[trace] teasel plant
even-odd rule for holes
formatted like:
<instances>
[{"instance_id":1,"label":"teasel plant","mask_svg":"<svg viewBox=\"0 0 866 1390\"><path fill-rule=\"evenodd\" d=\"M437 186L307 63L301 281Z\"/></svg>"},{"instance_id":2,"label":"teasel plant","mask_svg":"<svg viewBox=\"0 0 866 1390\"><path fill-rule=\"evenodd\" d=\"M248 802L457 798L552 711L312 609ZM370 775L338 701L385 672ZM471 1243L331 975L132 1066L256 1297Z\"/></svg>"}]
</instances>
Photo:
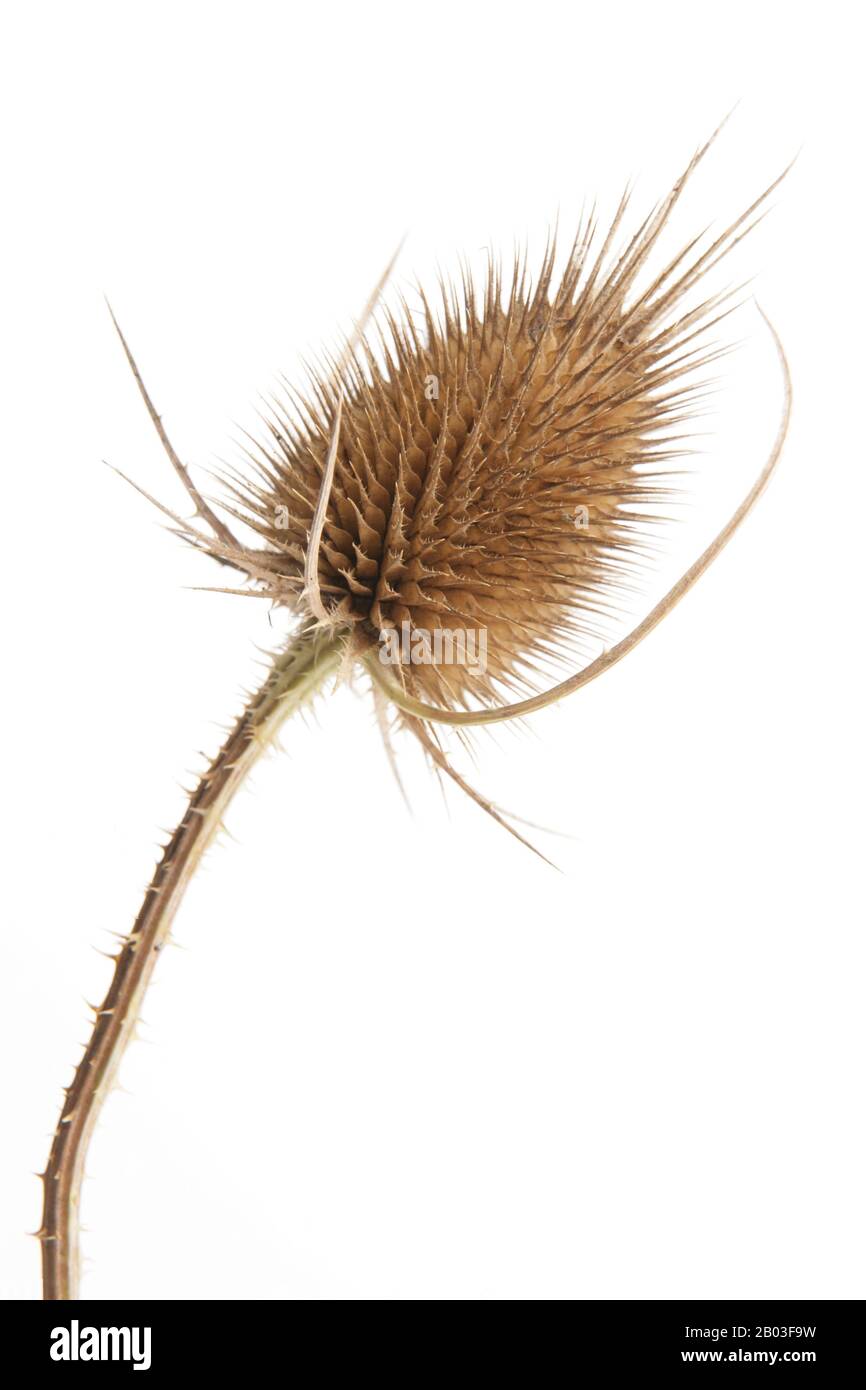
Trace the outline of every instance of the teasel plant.
<instances>
[{"instance_id":1,"label":"teasel plant","mask_svg":"<svg viewBox=\"0 0 866 1390\"><path fill-rule=\"evenodd\" d=\"M688 430L706 392L706 368L728 348L716 331L745 301L742 286L702 296L703 280L757 224L787 169L721 235L698 234L668 259L658 245L688 181L719 132L695 154L669 193L626 235L631 201L628 191L604 228L594 209L585 210L569 250L560 257L553 235L534 278L521 254L507 272L491 260L480 286L465 269L456 284L441 281L434 297L420 291L421 311L385 308L382 294L393 260L341 350L311 369L307 388L273 404L264 439L250 442L242 469L223 472L221 502L206 501L169 439L116 319L124 353L164 450L195 507L191 521L149 497L185 541L238 577L223 592L259 596L291 614L291 633L192 793L182 819L165 845L133 928L121 934L111 982L64 1100L44 1175L41 1241L44 1299L77 1298L80 1189L89 1140L139 1015L141 1003L189 881L221 826L228 804L283 725L334 681L360 681L371 697L392 768L396 733L416 739L430 764L531 850L518 821L476 790L452 764L444 737L449 726L466 739L474 727L527 717L595 680L637 646L701 577L753 508L779 461L791 410L791 378L779 337L764 317L780 363L783 404L775 443L751 489L708 547L639 623L588 663L580 660L633 586L665 504L680 491L674 461L690 452ZM453 629L485 632L486 663L383 662L383 638L401 631L430 646L430 637Z\"/></svg>"}]
</instances>

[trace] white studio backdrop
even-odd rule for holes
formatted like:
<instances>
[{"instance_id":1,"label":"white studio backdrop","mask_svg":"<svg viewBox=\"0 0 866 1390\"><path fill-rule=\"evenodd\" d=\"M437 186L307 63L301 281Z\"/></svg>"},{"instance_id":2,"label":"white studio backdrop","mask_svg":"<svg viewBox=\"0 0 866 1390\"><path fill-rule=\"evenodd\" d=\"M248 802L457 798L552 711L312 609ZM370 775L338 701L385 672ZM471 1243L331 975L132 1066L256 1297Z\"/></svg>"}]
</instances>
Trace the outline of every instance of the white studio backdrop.
<instances>
[{"instance_id":1,"label":"white studio backdrop","mask_svg":"<svg viewBox=\"0 0 866 1390\"><path fill-rule=\"evenodd\" d=\"M862 1298L864 1221L861 657L863 466L855 46L846 7L783 5L572 7L551 4L103 5L33 5L3 20L2 276L4 701L3 1115L0 1294L38 1298L39 1182L60 1099L110 967L96 952L131 925L160 840L182 812L183 793L283 631L264 605L191 588L225 582L216 566L182 549L147 503L102 465L107 459L174 508L187 509L130 379L101 297L109 295L181 456L207 469L239 459L238 440L280 372L302 384L302 362L348 326L404 232L398 287L526 240L538 258L556 213L566 240L586 196L610 212L629 177L646 212L734 103L741 104L685 196L666 245L729 222L801 151L766 220L731 261L730 279L747 278L787 344L796 409L781 469L754 515L697 589L621 667L523 728L482 735L457 762L496 802L572 837L530 832L563 872L552 871L450 790L445 799L413 750L400 749L412 818L389 775L366 693L342 688L284 734L284 751L260 766L188 896L144 1009L145 1021L95 1135L84 1193L85 1298ZM743 346L723 369L690 497L648 587L643 610L705 545L761 469L782 406L778 364L756 311L747 305L725 330Z\"/></svg>"}]
</instances>

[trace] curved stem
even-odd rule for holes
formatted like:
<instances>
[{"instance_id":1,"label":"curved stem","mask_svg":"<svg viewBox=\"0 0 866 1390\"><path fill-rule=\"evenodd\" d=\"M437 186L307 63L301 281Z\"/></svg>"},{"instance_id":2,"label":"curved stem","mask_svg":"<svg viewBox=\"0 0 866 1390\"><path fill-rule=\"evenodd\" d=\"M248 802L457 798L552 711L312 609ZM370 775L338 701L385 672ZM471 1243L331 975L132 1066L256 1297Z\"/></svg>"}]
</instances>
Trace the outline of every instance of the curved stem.
<instances>
[{"instance_id":1,"label":"curved stem","mask_svg":"<svg viewBox=\"0 0 866 1390\"><path fill-rule=\"evenodd\" d=\"M92 1034L66 1095L43 1178L44 1196L42 1227L38 1233L42 1245L43 1297L47 1300L75 1299L78 1295L78 1212L81 1181L90 1136L136 1022L147 985L185 889L204 852L216 833L229 801L283 722L318 691L326 677L339 666L340 648L333 638L308 627L277 657L261 689L255 693L190 798L186 812L164 850L133 928L116 957L113 979L101 1008L97 1010Z\"/></svg>"}]
</instances>

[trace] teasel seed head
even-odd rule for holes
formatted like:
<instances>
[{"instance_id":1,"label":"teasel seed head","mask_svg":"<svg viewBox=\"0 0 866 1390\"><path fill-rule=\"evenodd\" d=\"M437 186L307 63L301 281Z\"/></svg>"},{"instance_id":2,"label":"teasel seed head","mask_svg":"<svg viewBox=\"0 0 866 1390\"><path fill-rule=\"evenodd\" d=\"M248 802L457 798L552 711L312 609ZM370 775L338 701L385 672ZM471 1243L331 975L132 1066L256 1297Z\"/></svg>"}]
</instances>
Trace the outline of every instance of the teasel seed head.
<instances>
[{"instance_id":1,"label":"teasel seed head","mask_svg":"<svg viewBox=\"0 0 866 1390\"><path fill-rule=\"evenodd\" d=\"M401 296L397 313L378 304L389 266L343 351L311 371L308 390L274 403L265 440L251 441L245 470L225 475L224 511L258 534L258 545L244 545L199 493L169 441L124 340L124 348L156 428L206 531L171 514L181 535L199 549L244 574L258 593L343 642L347 670L360 658L372 677L381 726L388 740L388 700L434 764L498 818L500 813L458 776L447 762L435 723L476 724L527 713L585 683L639 642L703 572L754 504L780 454L790 407L790 378L781 345L772 328L785 379L785 408L773 453L747 498L711 546L631 634L574 675L561 679L607 631L643 563L658 508L677 493L671 463L685 452L680 428L694 417L705 384L701 372L726 348L706 336L735 308L739 290L695 294L705 277L754 227L787 169L720 236L696 236L673 257L661 258L657 245L686 184L719 132L698 151L672 189L629 237L624 234L628 192L603 233L594 212L584 217L562 263L552 236L534 283L521 256L506 274L492 261L480 286L465 270L458 287L442 282L435 300L420 290L420 314ZM388 634L435 637L455 633L484 634L484 662L401 659L386 676L373 655Z\"/></svg>"},{"instance_id":2,"label":"teasel seed head","mask_svg":"<svg viewBox=\"0 0 866 1390\"><path fill-rule=\"evenodd\" d=\"M343 354L312 373L308 391L273 409L267 440L251 451L252 471L231 481L234 513L257 532L263 544L247 571L274 601L351 633L354 653L377 646L388 631L433 634L439 629L485 633L486 664L399 663L399 681L410 696L454 709L533 691L605 635L644 556L655 511L674 494L670 462L681 454L679 427L693 415L702 384L697 374L720 352L705 336L731 308L732 290L693 303L692 290L753 224L770 188L722 235L701 250L698 239L652 274L647 265L689 175L710 145L708 141L670 193L623 247L617 243L629 201L625 196L604 236L592 216L584 220L559 272L553 238L533 285L523 257L506 274L491 262L480 288L465 272L459 287L442 283L435 301L420 290L420 317L400 298L399 312L381 311L376 330L360 333Z\"/></svg>"}]
</instances>

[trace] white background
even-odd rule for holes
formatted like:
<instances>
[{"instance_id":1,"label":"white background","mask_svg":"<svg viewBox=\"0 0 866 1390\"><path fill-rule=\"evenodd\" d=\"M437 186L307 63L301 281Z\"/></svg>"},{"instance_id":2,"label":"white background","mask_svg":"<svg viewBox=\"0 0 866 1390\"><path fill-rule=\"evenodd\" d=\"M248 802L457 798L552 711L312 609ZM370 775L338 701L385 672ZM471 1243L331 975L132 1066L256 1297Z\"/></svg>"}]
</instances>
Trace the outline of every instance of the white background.
<instances>
[{"instance_id":1,"label":"white background","mask_svg":"<svg viewBox=\"0 0 866 1390\"><path fill-rule=\"evenodd\" d=\"M742 104L686 195L666 245L732 219L800 149L798 164L723 279L749 277L787 345L797 398L789 443L772 488L708 577L623 665L558 708L477 741L476 783L506 806L575 837L538 839L564 871L553 873L468 804L438 788L411 747L400 758L416 815L410 819L389 776L365 692L343 688L284 736L285 752L261 765L185 902L144 1011L146 1020L94 1138L84 1196L85 1297L394 1298L864 1297L862 802L863 359L860 46L848 5L445 3L29 5L3 21L2 259L3 677L2 1294L38 1297L38 1181L62 1094L110 968L95 952L132 923L161 835L182 812L182 790L257 676L255 651L279 640L264 605L184 587L226 582L217 567L183 550L144 501L101 464L107 458L176 508L187 506L136 396L101 298L110 296L181 454L198 466L237 460L239 427L256 428L257 396L348 325L405 230L398 284L526 237L537 254L557 208L567 233L586 194L608 211L631 175L645 211L734 102ZM778 366L753 308L727 326L745 345L725 373L691 494L643 606L697 554L761 468L782 402Z\"/></svg>"}]
</instances>

